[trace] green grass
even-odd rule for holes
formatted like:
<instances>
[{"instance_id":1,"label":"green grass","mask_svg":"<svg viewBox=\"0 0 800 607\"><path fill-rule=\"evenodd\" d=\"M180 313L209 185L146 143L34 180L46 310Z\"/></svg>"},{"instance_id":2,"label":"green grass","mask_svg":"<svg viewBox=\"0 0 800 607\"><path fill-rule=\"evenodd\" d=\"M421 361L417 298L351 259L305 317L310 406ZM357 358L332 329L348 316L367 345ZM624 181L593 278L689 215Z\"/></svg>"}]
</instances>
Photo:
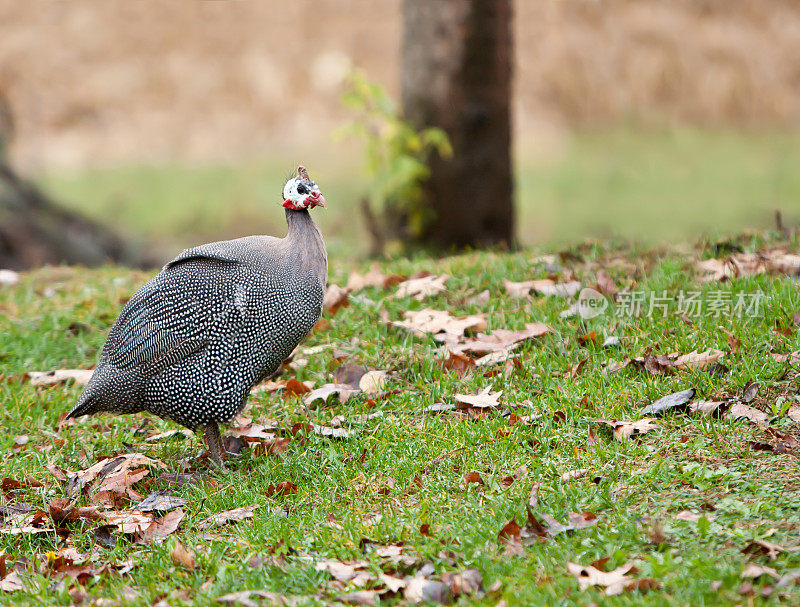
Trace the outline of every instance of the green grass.
<instances>
[{"instance_id":1,"label":"green grass","mask_svg":"<svg viewBox=\"0 0 800 607\"><path fill-rule=\"evenodd\" d=\"M774 208L783 208L787 224L800 221L800 133L744 132L683 129L643 132L623 128L604 132L576 134L553 146L536 140L519 142L516 167L519 240L525 245L573 242L583 237L615 235L644 242L662 243L685 239L687 234L728 232L772 226ZM166 259L175 250L200 242L252 233L281 233L284 228L279 193L291 164L286 157L301 158L321 185L331 206L318 215L333 258L363 254L368 250L357 204L365 188L356 149L332 142L320 148L238 164L188 167L165 164L154 166L128 166L57 172L40 175L44 187L62 201L161 248Z\"/></svg>"},{"instance_id":2,"label":"green grass","mask_svg":"<svg viewBox=\"0 0 800 607\"><path fill-rule=\"evenodd\" d=\"M187 500L187 517L175 537L197 554L199 569L188 572L170 563L172 541L144 547L120 537L113 549L92 545L93 522L71 523L72 540L81 552L97 551L94 563L136 562L131 575L89 578L86 587L92 597L117 598L124 587L132 587L139 597L127 604L149 605L162 598L173 605L189 602L208 606L220 595L246 589L275 591L320 606L339 593L313 564L324 558L368 558L378 571L379 562L358 547L364 537L379 543L407 542L409 552L433 564L437 574L474 567L482 573L485 589L499 581L499 590L478 601L462 597L459 604L560 605L717 605L752 600L739 595L742 568L751 561L784 571L800 568L800 552L780 554L774 562L740 553L749 540L762 537L784 546L796 546L800 521L800 476L797 456L752 450L747 441L765 440L765 431L745 422L676 414L658 420L659 430L622 443L595 427L599 446L588 446L592 417L637 419L640 408L663 395L689 386L698 389L697 400L740 395L748 380L762 383L754 406L769 412L779 396L797 402L795 370L769 356L800 349L797 330L788 336L772 331L800 309L800 296L794 279L764 274L721 284L700 284L684 254L599 244L572 249L580 259L564 262L561 280L573 274L592 285L597 268L605 267L617 283L642 291L754 293L760 288L768 297L760 316L736 318L697 317L691 326L672 313L662 317L619 318L609 314L582 322L558 317L566 302L552 298L526 302L506 296L501 279L521 280L548 275L532 250L513 254L475 253L437 260L422 257L385 264L384 271L411 274L422 269L451 274L447 292L422 302L394 297L394 290L367 289L329 319L330 328L313 333L304 346L331 345L290 376L320 385L330 380L334 350L349 351L348 361L390 371L389 394L371 406L364 395L307 411L299 401L263 393L251 399L253 419L272 418L283 428L311 420L324 424L336 416L382 411L351 440L295 437L281 457L256 456L247 451L224 472L204 470L202 482L172 491ZM147 444L137 432L145 415L88 419L58 432L57 419L72 406L80 390L72 385L37 389L15 378L24 371L91 366L121 304L149 275L120 268L97 269L47 268L27 274L17 287L0 289L0 327L3 477L36 478L47 486L6 493L6 504L25 502L44 510L51 499L65 496L65 487L47 472L48 463L80 471L103 455L135 450L163 460L174 472L200 448L198 438ZM518 351L521 369L487 378L481 372L461 377L436 365L438 343L387 327L381 316L400 320L404 311L428 306L457 314L486 313L490 329L523 327L525 322L548 322L555 333L524 344ZM512 516L522 523L532 483L541 483L539 510L564 521L568 511L594 511L600 523L526 548L524 556L504 556L496 535ZM42 555L59 547L55 536L0 536L8 561L25 557L36 562L24 574L31 592L0 595L0 602L38 605L71 604L68 588L43 575ZM614 567L632 559L643 576L657 579L661 589L606 598L596 590L581 591L565 567L568 560L585 565L605 556ZM656 377L630 367L615 375L604 372L604 361L642 354L650 348L661 354L718 348L725 351L726 374L694 370ZM458 415L426 415L424 407L487 387L503 390L502 405L532 402L529 412L542 412L541 421L513 425L495 413L471 420ZM208 532L194 526L213 512L258 503L255 519ZM623 338L620 348L580 347L576 338L590 330ZM282 566L249 567L252 556L266 556L281 542ZM286 480L297 484L297 495L266 497L267 486ZM477 470L487 483L484 491L462 487L463 474ZM530 475L504 490L499 481L524 464ZM717 516L694 523L675 519L681 509ZM782 416L771 421L772 427L798 435L798 426ZM469 294L486 289L492 294L488 305L468 304ZM658 526L667 538L661 545L651 544L644 528ZM589 467L587 478L562 483L561 473ZM331 275L332 282L343 284L351 267L340 262ZM168 422L152 419L146 433L175 428ZM13 452L15 435L29 435L27 448ZM789 605L800 601L797 586L784 589ZM576 378L563 375L583 359L588 363ZM747 251L762 245L761 236L740 241ZM742 345L733 353L723 329L733 333ZM326 523L333 514L345 530L335 530ZM158 473L148 490L166 486ZM754 582L757 603L766 579ZM429 523L430 538L418 530Z\"/></svg>"}]
</instances>

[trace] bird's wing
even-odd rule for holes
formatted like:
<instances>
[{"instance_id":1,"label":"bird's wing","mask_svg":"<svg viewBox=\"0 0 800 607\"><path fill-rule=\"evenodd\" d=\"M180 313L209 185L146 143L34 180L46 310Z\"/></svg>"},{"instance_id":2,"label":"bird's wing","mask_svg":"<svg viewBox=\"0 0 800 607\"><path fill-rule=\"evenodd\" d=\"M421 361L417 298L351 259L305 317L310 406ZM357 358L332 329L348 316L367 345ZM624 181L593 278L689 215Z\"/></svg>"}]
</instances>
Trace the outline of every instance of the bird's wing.
<instances>
[{"instance_id":1,"label":"bird's wing","mask_svg":"<svg viewBox=\"0 0 800 607\"><path fill-rule=\"evenodd\" d=\"M165 271L183 262L193 259L203 258L208 259L212 259L228 263L237 263L241 261L241 253L231 246L231 241L222 241L224 242L211 243L192 248L186 249L163 267Z\"/></svg>"},{"instance_id":2,"label":"bird's wing","mask_svg":"<svg viewBox=\"0 0 800 607\"><path fill-rule=\"evenodd\" d=\"M199 247L185 251L166 266L164 270L139 290L126 305L109 334L103 354L112 365L122 370L138 367L148 375L156 374L168 367L177 363L203 348L220 327L227 326L234 331L242 319L236 304L236 284L242 270L238 261L216 255L204 255Z\"/></svg>"}]
</instances>

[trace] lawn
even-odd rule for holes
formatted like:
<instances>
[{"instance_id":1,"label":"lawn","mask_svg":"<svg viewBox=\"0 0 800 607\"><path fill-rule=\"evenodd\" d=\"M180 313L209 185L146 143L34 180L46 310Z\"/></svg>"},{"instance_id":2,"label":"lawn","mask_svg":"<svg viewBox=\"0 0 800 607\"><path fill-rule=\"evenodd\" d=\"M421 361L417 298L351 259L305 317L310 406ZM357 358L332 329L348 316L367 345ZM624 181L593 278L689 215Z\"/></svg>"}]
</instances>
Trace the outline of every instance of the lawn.
<instances>
[{"instance_id":1,"label":"lawn","mask_svg":"<svg viewBox=\"0 0 800 607\"><path fill-rule=\"evenodd\" d=\"M725 130L667 129L646 132L620 128L597 132L577 133L554 142L518 136L516 155L518 238L523 245L569 244L588 236L615 236L658 244L685 240L688 234L711 234L772 227L774 209L782 207L787 224L800 222L800 134L791 132L737 132ZM279 195L288 173L299 163L307 165L328 199L330 208L319 216L332 259L352 258L369 250L362 222L353 220L367 183L361 170L358 149L348 144L327 142L308 150L297 150L242 163L190 166L163 164L52 171L38 176L45 189L58 199L160 249L165 259L175 251L198 243L252 233L281 233L284 225Z\"/></svg>"},{"instance_id":2,"label":"lawn","mask_svg":"<svg viewBox=\"0 0 800 607\"><path fill-rule=\"evenodd\" d=\"M329 311L277 381L252 396L244 418L224 432L240 434L249 445L221 471L209 466L198 437L169 433L176 425L142 415L61 421L81 390L70 381L35 387L26 372L90 368L122 303L150 274L123 269L46 268L23 275L18 285L0 288L0 395L3 405L3 526L0 530L8 604L65 605L84 600L96 605L208 605L235 592L256 604L333 604L335 599L398 602L426 593L449 592L458 604L507 605L710 605L773 601L800 602L800 491L797 377L800 299L794 265L799 244L770 232L719 243L641 248L604 241L563 249L471 253L442 259L418 258L381 263L388 287L351 285L347 306ZM448 312L495 339L519 339L528 322L529 336L494 364L473 365L492 338L477 338L449 324L451 350L466 349L463 359L446 356L432 335L391 324L426 308ZM560 315L576 297L560 297L572 280L600 290L608 307L593 319ZM134 517L140 499L158 489L184 501L182 519L175 508ZM726 257L733 250L739 269L726 279L705 281L698 260ZM107 457L125 455L134 463L114 470L115 482L83 472L83 491L73 477ZM697 391L689 405L646 416L641 409L668 394L689 389ZM418 299L392 276L425 273L451 276L439 293L432 277L411 284L431 290ZM335 380L365 389L312 402L300 381L315 389ZM214 524L209 516L252 505L251 518ZM331 284L347 285L351 270L368 270L339 261L330 275ZM384 380L358 381L358 365L386 373ZM637 422L649 417L652 422L612 429L597 419ZM633 313L635 297L645 297L641 315ZM584 590L567 565L584 581L598 581ZM720 278L731 266L708 266ZM685 306L692 293L704 309ZM229 447L238 451L244 441L231 438Z\"/></svg>"}]
</instances>

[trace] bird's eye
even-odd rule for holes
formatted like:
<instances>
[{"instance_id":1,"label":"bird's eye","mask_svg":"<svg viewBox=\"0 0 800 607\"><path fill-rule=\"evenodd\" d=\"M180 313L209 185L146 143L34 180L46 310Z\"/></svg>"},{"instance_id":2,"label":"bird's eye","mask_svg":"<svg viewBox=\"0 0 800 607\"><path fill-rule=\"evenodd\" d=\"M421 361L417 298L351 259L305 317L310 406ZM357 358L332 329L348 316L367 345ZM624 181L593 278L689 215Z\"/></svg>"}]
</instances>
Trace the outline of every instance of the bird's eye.
<instances>
[{"instance_id":1,"label":"bird's eye","mask_svg":"<svg viewBox=\"0 0 800 607\"><path fill-rule=\"evenodd\" d=\"M308 189L303 183L297 185L297 190L298 194L306 194L308 193Z\"/></svg>"}]
</instances>

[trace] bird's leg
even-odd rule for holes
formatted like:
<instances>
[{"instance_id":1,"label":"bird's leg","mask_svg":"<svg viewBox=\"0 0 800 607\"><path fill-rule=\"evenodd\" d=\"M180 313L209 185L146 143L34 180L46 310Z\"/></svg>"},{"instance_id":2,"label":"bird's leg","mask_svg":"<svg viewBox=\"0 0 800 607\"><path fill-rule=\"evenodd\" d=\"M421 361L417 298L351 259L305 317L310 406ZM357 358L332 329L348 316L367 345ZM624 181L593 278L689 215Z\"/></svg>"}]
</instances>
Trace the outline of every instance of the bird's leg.
<instances>
[{"instance_id":1,"label":"bird's leg","mask_svg":"<svg viewBox=\"0 0 800 607\"><path fill-rule=\"evenodd\" d=\"M201 424L199 428L203 434L212 460L218 467L223 467L224 449L221 442L219 428L217 423L212 421L205 424Z\"/></svg>"}]
</instances>

